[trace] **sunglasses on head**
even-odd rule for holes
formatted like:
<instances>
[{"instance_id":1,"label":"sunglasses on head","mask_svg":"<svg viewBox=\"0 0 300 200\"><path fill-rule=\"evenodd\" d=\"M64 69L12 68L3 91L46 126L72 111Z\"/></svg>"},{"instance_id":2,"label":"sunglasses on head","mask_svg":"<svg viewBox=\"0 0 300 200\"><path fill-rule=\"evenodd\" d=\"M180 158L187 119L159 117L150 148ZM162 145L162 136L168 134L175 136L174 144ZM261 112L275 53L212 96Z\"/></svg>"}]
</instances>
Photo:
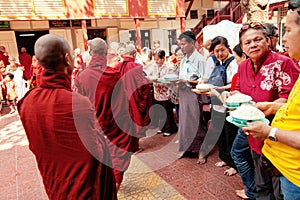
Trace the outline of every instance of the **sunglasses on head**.
<instances>
[{"instance_id":1,"label":"sunglasses on head","mask_svg":"<svg viewBox=\"0 0 300 200\"><path fill-rule=\"evenodd\" d=\"M300 15L300 0L290 0L288 6L288 12L290 12L297 11L298 15Z\"/></svg>"},{"instance_id":2,"label":"sunglasses on head","mask_svg":"<svg viewBox=\"0 0 300 200\"><path fill-rule=\"evenodd\" d=\"M241 27L240 32L241 33L246 31L251 28L256 29L263 29L261 28L265 29L265 28L261 23L257 22L250 22L252 23L245 24Z\"/></svg>"},{"instance_id":3,"label":"sunglasses on head","mask_svg":"<svg viewBox=\"0 0 300 200\"><path fill-rule=\"evenodd\" d=\"M289 0L288 9L289 10L294 10L300 7L300 0Z\"/></svg>"}]
</instances>

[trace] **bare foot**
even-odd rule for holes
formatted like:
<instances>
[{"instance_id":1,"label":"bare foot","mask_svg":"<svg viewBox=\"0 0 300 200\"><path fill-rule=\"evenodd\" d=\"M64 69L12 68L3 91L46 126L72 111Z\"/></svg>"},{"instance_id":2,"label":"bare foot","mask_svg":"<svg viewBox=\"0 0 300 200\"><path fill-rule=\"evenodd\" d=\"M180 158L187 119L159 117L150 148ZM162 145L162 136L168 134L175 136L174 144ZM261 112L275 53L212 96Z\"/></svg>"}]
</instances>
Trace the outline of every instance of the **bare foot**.
<instances>
[{"instance_id":1,"label":"bare foot","mask_svg":"<svg viewBox=\"0 0 300 200\"><path fill-rule=\"evenodd\" d=\"M201 164L199 165L204 164L207 162L207 158L205 157L199 157L198 162L197 160L197 164Z\"/></svg>"},{"instance_id":2,"label":"bare foot","mask_svg":"<svg viewBox=\"0 0 300 200\"><path fill-rule=\"evenodd\" d=\"M245 194L245 190L244 189L242 190L236 190L236 195L241 198L244 199L249 199L249 197Z\"/></svg>"},{"instance_id":3,"label":"bare foot","mask_svg":"<svg viewBox=\"0 0 300 200\"><path fill-rule=\"evenodd\" d=\"M244 189L240 190L235 190L236 193L242 192Z\"/></svg>"},{"instance_id":4,"label":"bare foot","mask_svg":"<svg viewBox=\"0 0 300 200\"><path fill-rule=\"evenodd\" d=\"M231 176L232 176L238 173L237 170L231 167L231 168L228 169L224 171L224 175Z\"/></svg>"},{"instance_id":5,"label":"bare foot","mask_svg":"<svg viewBox=\"0 0 300 200\"><path fill-rule=\"evenodd\" d=\"M197 164L201 164L199 165L204 164L207 162L207 156L203 153L205 152L199 152L199 158L197 162Z\"/></svg>"},{"instance_id":6,"label":"bare foot","mask_svg":"<svg viewBox=\"0 0 300 200\"><path fill-rule=\"evenodd\" d=\"M216 163L215 162L215 166L219 167L223 167L227 165L228 164L223 161L221 161Z\"/></svg>"}]
</instances>

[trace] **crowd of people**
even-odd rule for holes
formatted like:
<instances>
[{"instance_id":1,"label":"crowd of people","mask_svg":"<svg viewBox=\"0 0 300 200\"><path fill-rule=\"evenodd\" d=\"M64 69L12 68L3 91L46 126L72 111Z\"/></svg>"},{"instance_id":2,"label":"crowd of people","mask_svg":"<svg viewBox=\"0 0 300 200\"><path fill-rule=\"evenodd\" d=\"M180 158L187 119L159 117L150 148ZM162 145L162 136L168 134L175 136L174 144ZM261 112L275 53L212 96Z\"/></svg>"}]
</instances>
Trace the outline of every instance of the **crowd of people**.
<instances>
[{"instance_id":1,"label":"crowd of people","mask_svg":"<svg viewBox=\"0 0 300 200\"><path fill-rule=\"evenodd\" d=\"M14 113L16 109L16 102L22 98L28 90L27 83L31 78L32 74L32 58L27 52L25 47L21 47L19 58L20 63L17 62L16 58L9 56L4 46L0 46L0 95L1 107L3 99L11 109L10 114Z\"/></svg>"},{"instance_id":2,"label":"crowd of people","mask_svg":"<svg viewBox=\"0 0 300 200\"><path fill-rule=\"evenodd\" d=\"M178 159L192 156L198 158L197 164L205 164L214 145L218 145L220 162L215 163L216 167L230 166L223 174L230 176L239 173L245 188L236 190L236 195L243 199L278 199L295 200L300 199L300 152L299 101L299 76L300 44L297 39L300 34L300 1L290 1L283 39L287 52L278 52L278 28L272 24L253 22L242 25L239 34L239 44L231 49L226 38L219 35L200 47L197 43L195 35L190 31L185 31L179 35L177 44L172 46L171 56L167 56L165 50L160 47L160 41L156 41L153 50L145 47L139 51L132 43L107 43L99 37L88 41L88 50L81 55L80 49L75 49L73 54L69 45L61 36L50 34L40 37L35 44L35 55L30 62L25 48L21 49L20 64L7 55L4 47L0 45L0 73L2 96L14 113L16 101L21 120L29 141L29 148L35 155L47 194L50 199L117 199L117 194L133 153L143 151L138 141L146 135L146 130L157 128L157 133L167 137L178 133ZM270 125L262 122L249 122L246 127L240 128L225 120L231 111L223 105L227 98L238 93L249 95L255 103L254 106L263 111L270 122ZM208 92L198 93L193 90L198 84L209 84L215 86Z\"/></svg>"}]
</instances>

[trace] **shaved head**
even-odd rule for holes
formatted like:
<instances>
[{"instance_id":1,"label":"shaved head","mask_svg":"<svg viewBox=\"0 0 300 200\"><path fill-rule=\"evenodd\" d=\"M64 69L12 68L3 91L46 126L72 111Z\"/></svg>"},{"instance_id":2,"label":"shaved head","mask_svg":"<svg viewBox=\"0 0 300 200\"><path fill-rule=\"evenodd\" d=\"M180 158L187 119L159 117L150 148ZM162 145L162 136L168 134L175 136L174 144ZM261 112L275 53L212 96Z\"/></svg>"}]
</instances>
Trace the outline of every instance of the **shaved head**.
<instances>
[{"instance_id":1,"label":"shaved head","mask_svg":"<svg viewBox=\"0 0 300 200\"><path fill-rule=\"evenodd\" d=\"M96 54L101 55L102 55L106 56L107 52L107 45L105 41L103 39L99 38L95 38L91 40L89 44L90 44L90 50L92 55Z\"/></svg>"},{"instance_id":2,"label":"shaved head","mask_svg":"<svg viewBox=\"0 0 300 200\"><path fill-rule=\"evenodd\" d=\"M48 34L39 38L36 42L34 47L35 55L39 63L46 69L60 70L62 66L68 66L74 63L70 62L72 63L68 63L66 62L71 60L67 60L66 59L66 55L71 59L72 59L70 55L70 47L65 39L58 35L52 34Z\"/></svg>"},{"instance_id":3,"label":"shaved head","mask_svg":"<svg viewBox=\"0 0 300 200\"><path fill-rule=\"evenodd\" d=\"M4 53L6 49L5 48L4 46L0 46L0 51Z\"/></svg>"},{"instance_id":4,"label":"shaved head","mask_svg":"<svg viewBox=\"0 0 300 200\"><path fill-rule=\"evenodd\" d=\"M21 50L22 53L26 53L27 51L25 47L22 47Z\"/></svg>"}]
</instances>

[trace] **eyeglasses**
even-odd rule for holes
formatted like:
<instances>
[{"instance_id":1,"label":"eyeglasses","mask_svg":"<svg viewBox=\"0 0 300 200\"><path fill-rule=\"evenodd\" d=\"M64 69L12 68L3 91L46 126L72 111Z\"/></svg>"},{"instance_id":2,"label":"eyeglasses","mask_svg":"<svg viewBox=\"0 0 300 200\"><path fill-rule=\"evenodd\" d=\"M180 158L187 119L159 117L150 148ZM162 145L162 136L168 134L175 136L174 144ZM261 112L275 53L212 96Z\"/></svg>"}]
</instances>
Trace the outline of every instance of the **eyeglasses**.
<instances>
[{"instance_id":1,"label":"eyeglasses","mask_svg":"<svg viewBox=\"0 0 300 200\"><path fill-rule=\"evenodd\" d=\"M242 33L246 31L251 28L256 29L265 29L265 28L261 23L257 22L252 22L248 24L244 24L241 28L239 32Z\"/></svg>"}]
</instances>

